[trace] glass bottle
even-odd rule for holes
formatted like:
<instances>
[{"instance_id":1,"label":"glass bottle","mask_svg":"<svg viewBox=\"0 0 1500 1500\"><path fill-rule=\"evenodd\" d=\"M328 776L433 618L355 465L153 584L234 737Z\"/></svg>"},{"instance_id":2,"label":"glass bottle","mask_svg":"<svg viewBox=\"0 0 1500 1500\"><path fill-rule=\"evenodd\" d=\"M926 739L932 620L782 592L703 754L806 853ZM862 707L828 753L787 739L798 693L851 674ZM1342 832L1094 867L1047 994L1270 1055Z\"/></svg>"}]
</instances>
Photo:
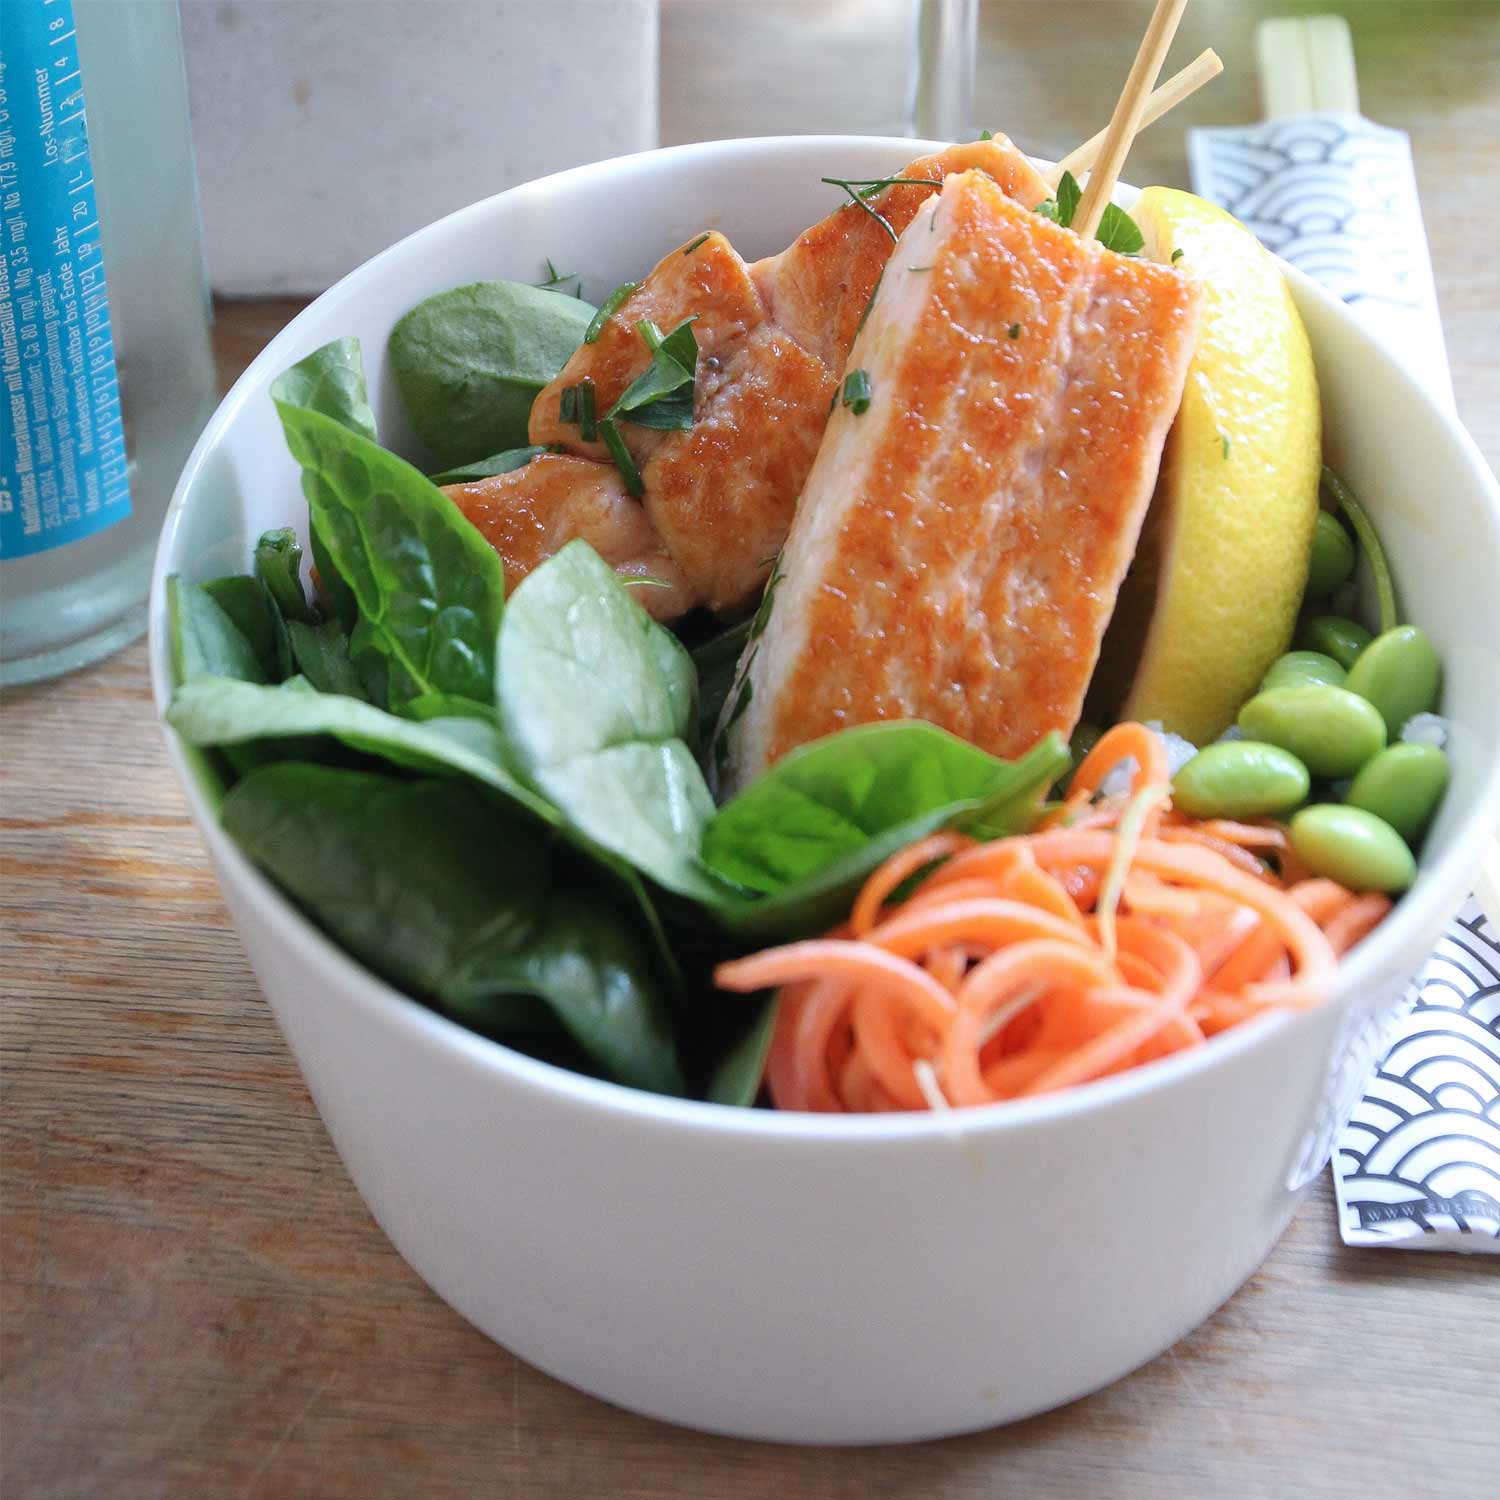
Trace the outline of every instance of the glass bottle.
<instances>
[{"instance_id":1,"label":"glass bottle","mask_svg":"<svg viewBox=\"0 0 1500 1500\"><path fill-rule=\"evenodd\" d=\"M179 470L216 400L207 297L176 0L0 0L5 15L0 44L0 433L0 681L11 685L68 671L120 647L142 633L155 543Z\"/></svg>"}]
</instances>

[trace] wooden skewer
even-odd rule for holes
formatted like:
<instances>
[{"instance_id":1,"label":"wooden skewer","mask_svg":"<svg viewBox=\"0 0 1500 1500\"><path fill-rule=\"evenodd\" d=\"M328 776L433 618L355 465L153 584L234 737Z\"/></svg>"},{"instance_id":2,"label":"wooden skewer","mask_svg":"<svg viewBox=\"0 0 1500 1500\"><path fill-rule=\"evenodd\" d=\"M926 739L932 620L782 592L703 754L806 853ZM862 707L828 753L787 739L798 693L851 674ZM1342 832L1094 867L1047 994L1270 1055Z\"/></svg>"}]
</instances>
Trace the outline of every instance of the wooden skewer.
<instances>
[{"instance_id":1,"label":"wooden skewer","mask_svg":"<svg viewBox=\"0 0 1500 1500\"><path fill-rule=\"evenodd\" d=\"M1208 49L1149 96L1139 127L1142 131L1156 122L1191 95L1223 72L1224 64L1214 49ZM1077 147L1045 174L1045 180L1055 190L1065 173L1072 172L1077 178L1094 166L1106 141L1108 132L1107 127Z\"/></svg>"},{"instance_id":2,"label":"wooden skewer","mask_svg":"<svg viewBox=\"0 0 1500 1500\"><path fill-rule=\"evenodd\" d=\"M1156 7L1109 125L1100 154L1074 218L1073 227L1084 239L1093 240L1134 138L1140 127L1146 106L1185 9L1186 0L1157 0Z\"/></svg>"}]
</instances>

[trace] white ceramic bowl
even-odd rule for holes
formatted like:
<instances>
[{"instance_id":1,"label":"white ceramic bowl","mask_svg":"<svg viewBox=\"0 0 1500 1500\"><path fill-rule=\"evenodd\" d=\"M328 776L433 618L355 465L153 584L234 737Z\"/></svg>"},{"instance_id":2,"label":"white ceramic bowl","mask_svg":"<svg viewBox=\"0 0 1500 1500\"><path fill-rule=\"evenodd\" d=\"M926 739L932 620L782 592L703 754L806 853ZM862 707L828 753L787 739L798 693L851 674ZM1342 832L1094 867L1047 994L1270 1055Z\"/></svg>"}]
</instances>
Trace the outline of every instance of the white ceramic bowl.
<instances>
[{"instance_id":1,"label":"white ceramic bowl","mask_svg":"<svg viewBox=\"0 0 1500 1500\"><path fill-rule=\"evenodd\" d=\"M1370 506L1396 561L1406 608L1432 635L1445 660L1454 778L1415 888L1342 970L1336 1001L1313 1013L1250 1024L1204 1048L1062 1096L941 1115L834 1118L733 1109L660 1098L562 1072L467 1032L373 978L308 924L224 838L175 745L171 751L255 971L351 1176L391 1240L438 1294L517 1355L575 1386L646 1414L721 1433L804 1442L894 1442L984 1428L1064 1403L1116 1379L1174 1343L1235 1291L1276 1242L1362 1078L1357 1052L1460 900L1500 803L1500 494L1470 439L1329 296L1293 274L1323 381L1329 457ZM708 224L723 229L747 258L776 250L836 203L820 175L880 176L913 156L912 141L801 137L702 144L597 164L525 185L433 224L367 263L307 308L252 364L210 422L185 469L161 541L152 614L152 668L159 707L170 693L162 582L173 571L198 580L243 567L262 528L305 524L305 506L266 389L277 372L336 335L361 337L384 440L398 448L407 439L383 351L394 320L424 295L483 276L534 279L546 255L581 271L596 298Z\"/></svg>"}]
</instances>

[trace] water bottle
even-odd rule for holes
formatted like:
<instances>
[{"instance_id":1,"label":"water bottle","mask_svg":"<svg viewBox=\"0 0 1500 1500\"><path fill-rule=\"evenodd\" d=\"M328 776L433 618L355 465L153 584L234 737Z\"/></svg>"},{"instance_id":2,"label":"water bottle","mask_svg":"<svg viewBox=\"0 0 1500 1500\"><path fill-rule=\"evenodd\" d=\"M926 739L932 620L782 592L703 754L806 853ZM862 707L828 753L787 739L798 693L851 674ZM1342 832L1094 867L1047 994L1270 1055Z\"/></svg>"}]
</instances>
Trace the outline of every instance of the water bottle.
<instances>
[{"instance_id":1,"label":"water bottle","mask_svg":"<svg viewBox=\"0 0 1500 1500\"><path fill-rule=\"evenodd\" d=\"M0 0L0 551L0 683L14 684L62 673L113 651L142 633L154 546L177 474L214 404L215 378L208 334L209 317L176 0Z\"/></svg>"}]
</instances>

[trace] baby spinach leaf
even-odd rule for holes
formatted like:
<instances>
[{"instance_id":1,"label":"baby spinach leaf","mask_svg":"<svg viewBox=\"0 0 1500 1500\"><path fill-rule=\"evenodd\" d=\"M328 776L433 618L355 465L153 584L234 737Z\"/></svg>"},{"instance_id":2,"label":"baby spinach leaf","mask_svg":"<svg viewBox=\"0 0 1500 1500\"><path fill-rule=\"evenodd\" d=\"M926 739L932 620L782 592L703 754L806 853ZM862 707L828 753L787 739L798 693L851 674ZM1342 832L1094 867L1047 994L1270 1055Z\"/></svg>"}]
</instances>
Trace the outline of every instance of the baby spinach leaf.
<instances>
[{"instance_id":1,"label":"baby spinach leaf","mask_svg":"<svg viewBox=\"0 0 1500 1500\"><path fill-rule=\"evenodd\" d=\"M704 1096L711 1102L748 1107L754 1104L761 1088L776 1020L777 1000L772 996L763 1003L761 1010L740 1039L723 1058L711 1077Z\"/></svg>"},{"instance_id":2,"label":"baby spinach leaf","mask_svg":"<svg viewBox=\"0 0 1500 1500\"><path fill-rule=\"evenodd\" d=\"M556 823L556 814L547 803L519 781L505 765L499 731L494 723L467 717L434 718L420 723L388 713L358 699L314 691L304 678L295 677L274 688L223 679L186 682L175 694L165 717L190 745L222 747L290 736L331 736L353 749L426 774L461 775L507 795L544 821Z\"/></svg>"},{"instance_id":3,"label":"baby spinach leaf","mask_svg":"<svg viewBox=\"0 0 1500 1500\"><path fill-rule=\"evenodd\" d=\"M267 679L262 663L244 633L204 586L188 583L176 574L167 579L167 599L172 661L177 682L186 683L201 677L232 678L252 683L264 683Z\"/></svg>"},{"instance_id":4,"label":"baby spinach leaf","mask_svg":"<svg viewBox=\"0 0 1500 1500\"><path fill-rule=\"evenodd\" d=\"M252 649L261 668L263 680L270 682L280 681L292 671L291 649L285 626L267 589L258 578L247 575L230 575L209 581L201 587L227 615Z\"/></svg>"},{"instance_id":5,"label":"baby spinach leaf","mask_svg":"<svg viewBox=\"0 0 1500 1500\"><path fill-rule=\"evenodd\" d=\"M339 695L369 701L366 689L350 656L348 636L339 620L329 619L314 625L295 620L288 622L286 628L296 670L320 693Z\"/></svg>"},{"instance_id":6,"label":"baby spinach leaf","mask_svg":"<svg viewBox=\"0 0 1500 1500\"><path fill-rule=\"evenodd\" d=\"M725 900L715 913L728 929L746 936L793 936L821 930L844 916L859 885L885 858L914 840L942 828L982 822L987 836L1023 830L1034 820L1038 800L1070 760L1062 737L1050 734L1017 762L999 760L927 723L898 722L851 729L795 750L719 811L703 834L702 863L723 879L762 896Z\"/></svg>"},{"instance_id":7,"label":"baby spinach leaf","mask_svg":"<svg viewBox=\"0 0 1500 1500\"><path fill-rule=\"evenodd\" d=\"M312 618L301 580L302 549L290 527L264 532L256 545L254 556L255 575L268 591L283 620L310 622Z\"/></svg>"},{"instance_id":8,"label":"baby spinach leaf","mask_svg":"<svg viewBox=\"0 0 1500 1500\"><path fill-rule=\"evenodd\" d=\"M466 464L493 453L526 445L530 408L537 393L557 375L582 340L596 309L583 301L515 282L487 281L444 291L418 304L398 322L389 340L392 368L404 405L417 433L445 468Z\"/></svg>"},{"instance_id":9,"label":"baby spinach leaf","mask_svg":"<svg viewBox=\"0 0 1500 1500\"><path fill-rule=\"evenodd\" d=\"M226 799L221 817L229 834L336 940L367 966L458 1019L503 1034L536 1029L530 1006L499 1003L531 996L545 1003L593 1064L618 1082L658 1092L681 1093L684 1087L660 986L634 916L620 908L612 891L549 845L537 827L473 786L447 781L407 781L286 761L247 776Z\"/></svg>"},{"instance_id":10,"label":"baby spinach leaf","mask_svg":"<svg viewBox=\"0 0 1500 1500\"><path fill-rule=\"evenodd\" d=\"M698 349L692 327L696 314L685 319L664 337L653 322L645 318L637 324L637 330L651 353L651 363L625 390L605 415L609 419L621 418L637 425L659 430L684 430L692 427L694 386Z\"/></svg>"},{"instance_id":11,"label":"baby spinach leaf","mask_svg":"<svg viewBox=\"0 0 1500 1500\"><path fill-rule=\"evenodd\" d=\"M443 691L488 702L493 696L494 644L504 598L500 558L446 496L409 464L319 412L278 403L287 443L303 469L303 481L318 539L352 592L359 612L349 639L355 663L369 650L380 654L388 669L388 702L397 711L414 696Z\"/></svg>"},{"instance_id":12,"label":"baby spinach leaf","mask_svg":"<svg viewBox=\"0 0 1500 1500\"><path fill-rule=\"evenodd\" d=\"M534 458L549 451L547 447L533 445L508 449L485 458L432 475L432 483L440 486L473 482L509 472L525 466Z\"/></svg>"},{"instance_id":13,"label":"baby spinach leaf","mask_svg":"<svg viewBox=\"0 0 1500 1500\"><path fill-rule=\"evenodd\" d=\"M374 443L377 439L376 423L368 398L359 340L351 337L327 343L281 374L270 387L273 400L281 404L319 412ZM359 611L353 592L322 541L315 516L309 516L309 542L321 596L347 636L354 631ZM363 696L383 704L388 698L388 668L379 653L368 649L353 664L363 686ZM317 672L301 667L321 687Z\"/></svg>"},{"instance_id":14,"label":"baby spinach leaf","mask_svg":"<svg viewBox=\"0 0 1500 1500\"><path fill-rule=\"evenodd\" d=\"M272 384L270 392L276 404L304 408L328 416L353 432L374 442L377 438L375 416L369 404L360 343L356 337L346 337L324 345L282 373Z\"/></svg>"},{"instance_id":15,"label":"baby spinach leaf","mask_svg":"<svg viewBox=\"0 0 1500 1500\"><path fill-rule=\"evenodd\" d=\"M697 864L700 834L713 810L711 797L684 738L696 728L696 676L685 648L633 600L612 571L585 542L575 540L529 575L513 595L502 621L499 638L496 701L503 731L523 773L551 800L576 830L672 891L699 899L715 898L719 889Z\"/></svg>"}]
</instances>

